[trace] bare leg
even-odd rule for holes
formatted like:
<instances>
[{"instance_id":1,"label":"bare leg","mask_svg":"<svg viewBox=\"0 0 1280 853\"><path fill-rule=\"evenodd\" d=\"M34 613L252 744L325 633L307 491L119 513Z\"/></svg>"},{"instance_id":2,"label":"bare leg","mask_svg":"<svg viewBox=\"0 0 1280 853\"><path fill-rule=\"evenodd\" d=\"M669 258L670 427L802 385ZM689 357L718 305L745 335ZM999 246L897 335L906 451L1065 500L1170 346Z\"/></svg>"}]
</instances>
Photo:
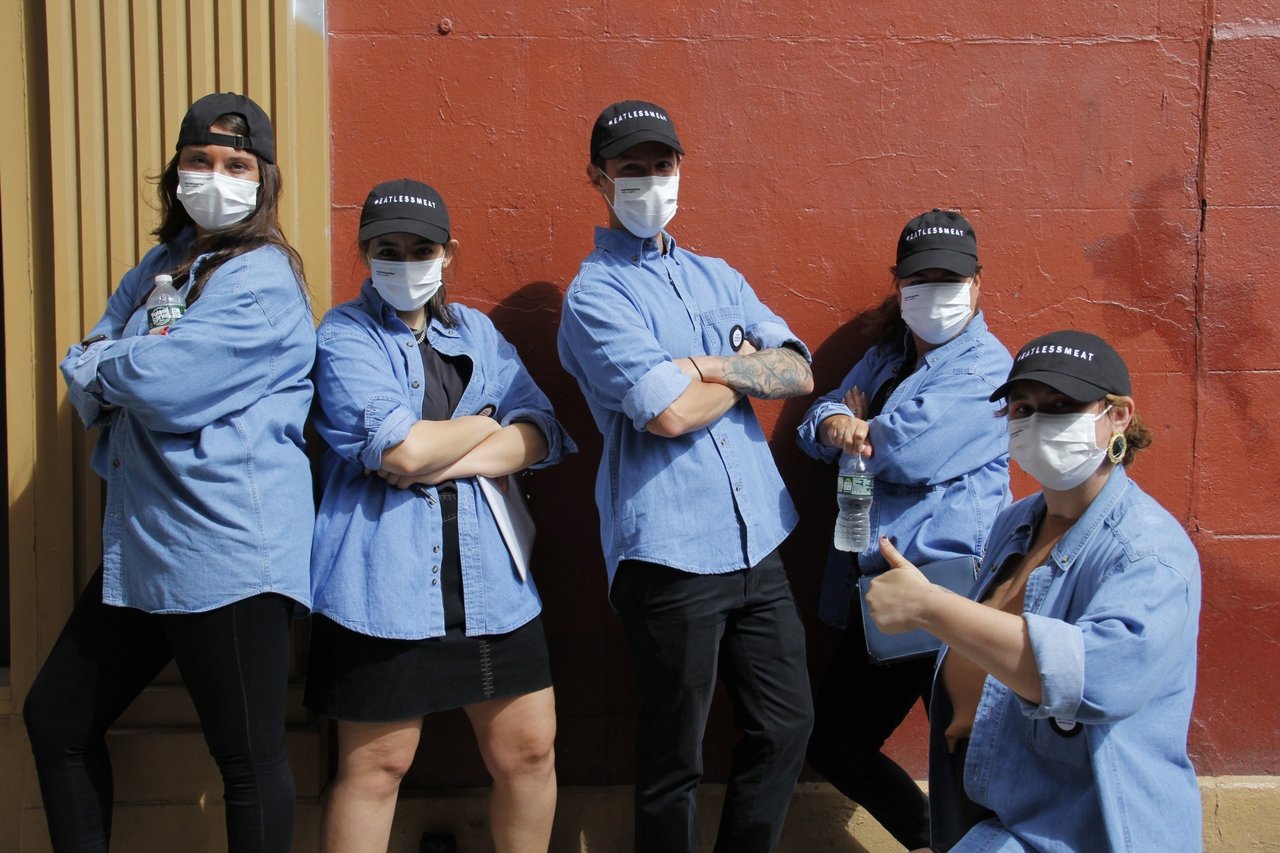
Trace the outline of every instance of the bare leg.
<instances>
[{"instance_id":1,"label":"bare leg","mask_svg":"<svg viewBox=\"0 0 1280 853\"><path fill-rule=\"evenodd\" d=\"M422 718L391 723L362 723L341 721L337 723L338 745L338 770L324 807L321 826L321 853L386 853L401 780L411 765L421 733Z\"/></svg>"},{"instance_id":2,"label":"bare leg","mask_svg":"<svg viewBox=\"0 0 1280 853\"><path fill-rule=\"evenodd\" d=\"M546 689L512 698L485 702L465 708L474 728L484 761L494 781L490 805L490 823L497 853L545 853L549 846L557 795L554 755L556 726L553 688Z\"/></svg>"}]
</instances>

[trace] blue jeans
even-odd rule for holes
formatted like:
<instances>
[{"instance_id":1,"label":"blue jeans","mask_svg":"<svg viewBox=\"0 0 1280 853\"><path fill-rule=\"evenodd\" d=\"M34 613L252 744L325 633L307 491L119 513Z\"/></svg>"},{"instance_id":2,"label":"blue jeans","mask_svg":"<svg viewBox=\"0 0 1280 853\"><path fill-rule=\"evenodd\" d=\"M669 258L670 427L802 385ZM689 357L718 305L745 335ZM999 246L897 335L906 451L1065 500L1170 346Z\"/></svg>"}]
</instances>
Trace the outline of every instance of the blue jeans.
<instances>
[{"instance_id":1,"label":"blue jeans","mask_svg":"<svg viewBox=\"0 0 1280 853\"><path fill-rule=\"evenodd\" d=\"M727 574L697 575L641 561L621 562L609 595L621 617L627 637L640 699L636 752L635 850L639 853L693 853L697 848L696 789L702 774L702 739L719 669L744 736L733 749L731 771L715 847L720 853L766 853L776 847L797 777L803 765L805 745L812 725L812 705L806 666L804 632L780 557L776 550L756 566Z\"/></svg>"},{"instance_id":2,"label":"blue jeans","mask_svg":"<svg viewBox=\"0 0 1280 853\"><path fill-rule=\"evenodd\" d=\"M286 851L291 847L296 793L285 746L285 712L291 601L275 594L255 596L211 611L190 614L162 615L103 604L101 569L85 589L28 694L23 713L36 765L54 851L107 851L110 834L113 785L105 734L118 716L168 662L175 659L198 712L206 741L223 777L228 849L235 852Z\"/></svg>"}]
</instances>

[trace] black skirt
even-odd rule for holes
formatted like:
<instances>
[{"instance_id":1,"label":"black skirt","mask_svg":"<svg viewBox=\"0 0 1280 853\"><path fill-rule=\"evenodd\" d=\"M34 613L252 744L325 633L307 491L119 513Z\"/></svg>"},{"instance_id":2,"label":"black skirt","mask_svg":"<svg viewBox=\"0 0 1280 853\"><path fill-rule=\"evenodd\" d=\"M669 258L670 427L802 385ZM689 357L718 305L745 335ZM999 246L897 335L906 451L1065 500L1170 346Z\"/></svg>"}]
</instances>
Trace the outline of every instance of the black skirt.
<instances>
[{"instance_id":1,"label":"black skirt","mask_svg":"<svg viewBox=\"0 0 1280 853\"><path fill-rule=\"evenodd\" d=\"M442 489L443 542L440 576L447 632L441 637L412 640L378 638L353 631L321 615L313 616L311 645L304 704L321 716L356 722L396 722L430 713L539 691L552 685L549 657L540 616L506 634L467 637L464 632L465 618L457 534L456 493Z\"/></svg>"}]
</instances>

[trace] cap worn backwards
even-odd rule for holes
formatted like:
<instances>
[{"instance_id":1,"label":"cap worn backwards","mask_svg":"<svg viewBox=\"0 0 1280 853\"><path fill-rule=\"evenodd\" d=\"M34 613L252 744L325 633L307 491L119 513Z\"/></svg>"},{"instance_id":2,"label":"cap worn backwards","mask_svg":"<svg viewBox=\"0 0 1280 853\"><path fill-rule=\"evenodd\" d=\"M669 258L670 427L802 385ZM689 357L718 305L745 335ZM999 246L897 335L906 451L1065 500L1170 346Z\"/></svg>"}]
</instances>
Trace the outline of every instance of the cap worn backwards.
<instances>
[{"instance_id":1,"label":"cap worn backwards","mask_svg":"<svg viewBox=\"0 0 1280 853\"><path fill-rule=\"evenodd\" d=\"M935 209L916 216L907 223L900 235L897 247L895 275L900 280L929 269L941 269L968 278L977 272L977 239L972 225L958 212Z\"/></svg>"},{"instance_id":2,"label":"cap worn backwards","mask_svg":"<svg viewBox=\"0 0 1280 853\"><path fill-rule=\"evenodd\" d=\"M358 238L361 242L390 233L409 233L442 245L449 241L451 229L449 215L443 199L434 188L415 180L405 178L379 183L369 193L362 208Z\"/></svg>"},{"instance_id":3,"label":"cap worn backwards","mask_svg":"<svg viewBox=\"0 0 1280 853\"><path fill-rule=\"evenodd\" d=\"M1038 381L1077 401L1090 402L1111 394L1125 396L1131 394L1131 382L1128 370L1122 358L1110 345L1096 335L1076 330L1061 330L1038 337L1027 344L1019 351L1006 381L988 398L993 402L1006 397L1011 386L1022 379Z\"/></svg>"},{"instance_id":4,"label":"cap worn backwards","mask_svg":"<svg viewBox=\"0 0 1280 853\"><path fill-rule=\"evenodd\" d=\"M204 145L215 144L251 151L269 163L275 164L274 135L270 119L262 108L247 96L230 92L208 94L191 105L181 123L176 149L180 150L184 145ZM215 132L209 129L220 117L227 114L239 115L249 127L246 135L234 135Z\"/></svg>"},{"instance_id":5,"label":"cap worn backwards","mask_svg":"<svg viewBox=\"0 0 1280 853\"><path fill-rule=\"evenodd\" d=\"M674 123L664 108L649 102L630 100L611 104L601 112L593 127L590 145L591 160L601 159L608 160L643 142L654 141L667 145L681 155L685 153L676 133Z\"/></svg>"}]
</instances>

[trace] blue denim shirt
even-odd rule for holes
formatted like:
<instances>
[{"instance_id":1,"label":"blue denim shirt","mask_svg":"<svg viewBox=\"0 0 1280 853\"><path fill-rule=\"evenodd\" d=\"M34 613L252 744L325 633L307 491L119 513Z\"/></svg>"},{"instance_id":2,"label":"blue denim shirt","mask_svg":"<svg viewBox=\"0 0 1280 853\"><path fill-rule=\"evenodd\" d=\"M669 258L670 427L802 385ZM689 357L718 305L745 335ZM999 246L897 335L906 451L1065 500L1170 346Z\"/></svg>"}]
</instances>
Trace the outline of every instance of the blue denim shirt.
<instances>
[{"instance_id":1,"label":"blue denim shirt","mask_svg":"<svg viewBox=\"0 0 1280 853\"><path fill-rule=\"evenodd\" d=\"M201 294L166 336L148 335L143 303L157 274L171 272L186 257L193 231L169 245L157 245L122 279L101 320L88 333L111 339L88 347L72 346L61 364L73 404L87 425L101 427L92 460L93 468L108 484L103 526L104 602L159 613L185 613L209 610L256 594L274 592L309 605L308 560L313 519L310 466L304 451L303 426L312 400L310 373L316 348L310 306L283 252L266 246L227 261L208 278Z\"/></svg>"},{"instance_id":2,"label":"blue denim shirt","mask_svg":"<svg viewBox=\"0 0 1280 853\"><path fill-rule=\"evenodd\" d=\"M842 629L857 588L857 564L871 574L888 568L876 545L880 535L889 536L906 558L917 565L967 555L982 557L991 523L1010 501L1006 427L988 396L1007 379L1012 361L1006 348L989 331L979 310L958 336L926 354L920 365L891 392L880 413L869 422L869 437L875 453L865 461L875 481L869 548L856 557L829 547L819 607L821 620ZM798 428L797 443L806 454L821 461L838 462L839 451L818 442L818 427L828 416L851 413L843 402L844 393L856 384L871 399L879 387L897 373L909 347L880 344L868 351L836 389L816 400Z\"/></svg>"},{"instance_id":3,"label":"blue denim shirt","mask_svg":"<svg viewBox=\"0 0 1280 853\"><path fill-rule=\"evenodd\" d=\"M673 439L648 433L644 426L674 402L690 384L673 359L693 355L733 355L731 336L736 326L759 349L792 346L809 358L809 352L779 317L764 306L742 276L720 259L702 257L679 247L668 234L668 253L660 253L656 239L640 239L623 230L596 228L595 250L585 259L564 300L558 343L562 365L577 380L605 442L594 491L601 519L601 536L610 584L620 560L641 560L700 574L726 573L757 564L785 539L798 520L749 400L743 397L714 424Z\"/></svg>"},{"instance_id":4,"label":"blue denim shirt","mask_svg":"<svg viewBox=\"0 0 1280 853\"><path fill-rule=\"evenodd\" d=\"M439 575L443 522L435 487L397 488L364 471L380 469L384 452L405 440L411 427L422 418L425 375L413 333L365 279L358 298L329 310L318 329L316 429L328 444L321 464L323 494L317 516L312 557L314 610L361 634L405 640L442 636L446 631ZM429 344L441 354L470 358L472 373L454 415L475 415L490 406L503 426L516 422L532 422L547 437L548 455L532 468L548 466L577 449L555 418L550 403L531 378L515 350L481 312L453 302L457 325L450 327L433 318L428 329ZM475 477L454 480L457 489L458 533L467 636L507 633L533 619L542 607L532 576L521 580Z\"/></svg>"},{"instance_id":5,"label":"blue denim shirt","mask_svg":"<svg viewBox=\"0 0 1280 853\"><path fill-rule=\"evenodd\" d=\"M969 831L955 851L1199 851L1201 842L1201 799L1186 747L1196 676L1196 650L1201 591L1198 555L1181 525L1117 467L1087 510L1053 548L1046 563L1032 572L1026 584L1024 614L1044 693L1039 706L1026 702L990 675L984 683L962 775L968 797L998 814ZM1046 509L1040 493L1015 503L996 522L974 597L980 599L1006 559L1028 552L1036 524ZM937 679L931 717L930 793L935 842L942 840L956 824L947 748L943 733L951 718L950 702Z\"/></svg>"}]
</instances>

